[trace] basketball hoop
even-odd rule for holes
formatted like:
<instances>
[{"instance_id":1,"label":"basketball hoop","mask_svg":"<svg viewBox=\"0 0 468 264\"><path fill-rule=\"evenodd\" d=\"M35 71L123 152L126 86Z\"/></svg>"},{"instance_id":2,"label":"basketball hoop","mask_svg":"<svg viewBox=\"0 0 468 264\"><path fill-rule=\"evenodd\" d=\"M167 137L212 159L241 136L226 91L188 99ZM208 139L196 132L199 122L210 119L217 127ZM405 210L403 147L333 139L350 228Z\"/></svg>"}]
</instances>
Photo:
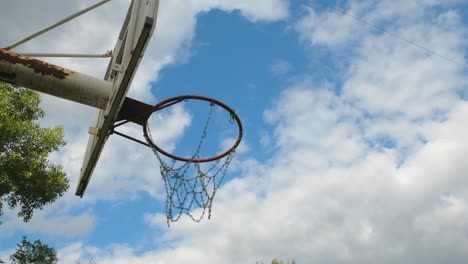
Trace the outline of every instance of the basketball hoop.
<instances>
[{"instance_id":1,"label":"basketball hoop","mask_svg":"<svg viewBox=\"0 0 468 264\"><path fill-rule=\"evenodd\" d=\"M185 96L180 96L169 98L157 104L151 109L151 114L147 115L147 119L143 126L144 136L146 138L149 145L158 152L166 156L175 160L196 163L200 163L209 162L213 161L218 160L226 156L230 153L234 151L240 143L242 138L243 130L241 122L235 111L223 103L214 99L207 97L195 95L183 95ZM202 136L202 141L206 136L206 130L210 120L213 106L216 105L227 111L230 115L231 120L237 124L238 128L238 137L234 144L228 149L224 152L220 154L210 157L204 158L196 157L196 155L189 157L181 157L177 155L172 154L155 144L151 136L148 124L148 120L153 113L183 101L187 101L190 100L196 100L208 102L210 103L210 113L205 124L204 130Z\"/></svg>"},{"instance_id":2,"label":"basketball hoop","mask_svg":"<svg viewBox=\"0 0 468 264\"><path fill-rule=\"evenodd\" d=\"M157 158L160 164L160 172L165 183L165 187L167 196L166 203L166 215L168 225L179 220L182 214L188 214L194 221L199 222L208 210L208 218L211 218L211 213L212 203L216 192L221 183L234 156L235 152L241 141L243 133L243 129L240 119L234 110L223 103L214 99L202 96L194 95L186 95L169 98L163 101L151 108L143 123L144 136L149 146L153 151ZM191 156L185 157L171 153L156 144L153 139L148 122L152 114L166 108L182 102L192 101L191 100L201 101L209 104L209 108L207 117L203 127L201 138L195 151ZM237 126L237 130L238 136L233 145L223 152L209 157L200 157L200 151L207 136L207 132L213 113L215 107L219 107L229 114L229 123ZM202 210L198 217L193 214L197 209Z\"/></svg>"}]
</instances>

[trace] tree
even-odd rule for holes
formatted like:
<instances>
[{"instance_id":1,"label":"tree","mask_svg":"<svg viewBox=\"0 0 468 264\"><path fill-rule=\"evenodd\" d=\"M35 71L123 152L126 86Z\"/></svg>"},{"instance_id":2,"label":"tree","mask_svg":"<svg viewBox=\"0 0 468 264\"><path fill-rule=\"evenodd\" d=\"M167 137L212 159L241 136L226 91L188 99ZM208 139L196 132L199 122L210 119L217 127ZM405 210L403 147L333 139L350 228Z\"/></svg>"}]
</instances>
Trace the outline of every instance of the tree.
<instances>
[{"instance_id":1,"label":"tree","mask_svg":"<svg viewBox=\"0 0 468 264\"><path fill-rule=\"evenodd\" d=\"M283 264L283 262L282 261L278 261L275 257L271 262L271 264Z\"/></svg>"},{"instance_id":2,"label":"tree","mask_svg":"<svg viewBox=\"0 0 468 264\"><path fill-rule=\"evenodd\" d=\"M44 244L39 240L34 241L34 243L29 242L26 236L23 236L21 244L19 244L17 249L11 256L10 254L10 259L13 264L54 264L58 262L58 258L57 258L55 249Z\"/></svg>"},{"instance_id":3,"label":"tree","mask_svg":"<svg viewBox=\"0 0 468 264\"><path fill-rule=\"evenodd\" d=\"M271 264L283 264L285 263L281 260L279 260L275 258L271 261ZM264 264L264 263L261 259L260 263L259 261L255 261L255 264ZM296 264L295 259L293 258L290 264ZM289 264L289 262L287 263Z\"/></svg>"},{"instance_id":4,"label":"tree","mask_svg":"<svg viewBox=\"0 0 468 264\"><path fill-rule=\"evenodd\" d=\"M0 216L3 214L3 202L7 203L11 209L19 207L18 217L23 217L23 221L29 221L35 209L42 209L44 205L52 202L62 196L69 186L69 182L61 166L50 164L48 160L49 154L65 144L63 140L64 131L62 127L48 128L41 128L36 121L44 116L44 111L39 108L40 97L38 93L24 88L19 88L0 82Z\"/></svg>"}]
</instances>

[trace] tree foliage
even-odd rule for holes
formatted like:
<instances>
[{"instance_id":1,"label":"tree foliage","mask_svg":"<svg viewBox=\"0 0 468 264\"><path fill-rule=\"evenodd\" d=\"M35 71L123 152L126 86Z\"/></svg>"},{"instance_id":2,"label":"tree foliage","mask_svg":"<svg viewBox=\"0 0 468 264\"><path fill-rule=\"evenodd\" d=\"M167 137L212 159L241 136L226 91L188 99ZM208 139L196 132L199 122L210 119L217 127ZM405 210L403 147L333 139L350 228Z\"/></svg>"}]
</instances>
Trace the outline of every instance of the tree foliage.
<instances>
[{"instance_id":1,"label":"tree foliage","mask_svg":"<svg viewBox=\"0 0 468 264\"><path fill-rule=\"evenodd\" d=\"M11 209L19 207L18 216L23 217L24 222L30 220L35 209L42 209L44 205L52 202L59 198L69 188L69 182L61 166L51 164L48 160L49 154L65 144L63 140L64 131L62 127L48 128L41 128L36 121L44 116L43 110L39 108L40 97L38 93L23 88L19 88L0 82L0 215L4 214L2 210L4 201Z\"/></svg>"},{"instance_id":2,"label":"tree foliage","mask_svg":"<svg viewBox=\"0 0 468 264\"><path fill-rule=\"evenodd\" d=\"M21 244L16 245L19 246L14 253L10 255L10 259L13 264L54 264L58 262L58 258L57 258L55 249L44 244L39 240L34 241L34 243L29 242L26 236L23 236Z\"/></svg>"},{"instance_id":3,"label":"tree foliage","mask_svg":"<svg viewBox=\"0 0 468 264\"><path fill-rule=\"evenodd\" d=\"M279 260L275 258L271 261L271 264L283 264L285 263L281 260ZM295 259L294 261L294 257L291 262L287 262L287 264L296 264ZM256 261L255 264L264 264L264 262L262 261Z\"/></svg>"}]
</instances>

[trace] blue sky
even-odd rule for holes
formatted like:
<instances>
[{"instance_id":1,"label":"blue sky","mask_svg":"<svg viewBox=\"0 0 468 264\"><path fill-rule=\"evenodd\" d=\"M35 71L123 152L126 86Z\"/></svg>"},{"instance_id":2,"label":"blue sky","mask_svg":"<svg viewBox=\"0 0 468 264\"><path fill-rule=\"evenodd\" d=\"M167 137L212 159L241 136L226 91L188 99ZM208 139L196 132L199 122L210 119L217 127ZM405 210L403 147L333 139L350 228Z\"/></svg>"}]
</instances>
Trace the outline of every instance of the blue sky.
<instances>
[{"instance_id":1,"label":"blue sky","mask_svg":"<svg viewBox=\"0 0 468 264\"><path fill-rule=\"evenodd\" d=\"M6 260L23 234L33 239L39 238L57 249L62 263L76 263L92 257L99 263L251 263L256 260L295 259L300 263L382 263L462 263L468 256L468 226L463 220L468 216L467 103L466 99L467 73L466 65L468 5L463 1L420 0L416 1L297 1L275 0L243 1L161 1L157 27L128 95L151 104L172 96L187 94L206 95L222 101L234 108L243 121L245 136L225 181L215 197L212 219L194 224L187 216L167 228L165 217L165 193L156 158L146 147L113 135L108 142L85 196L81 199L74 195L87 140L87 131L93 119L94 109L44 95L42 106L48 114L40 123L46 126L64 125L68 144L50 157L53 162L63 165L70 179L71 188L61 199L37 212L31 222L22 224L13 211L5 211L0 228L0 258ZM112 47L129 3L123 0L116 0L20 48L18 52L71 52L100 53ZM46 5L34 3L35 8L24 9L30 1L9 1L0 12L1 45L5 46L30 33L92 3L87 1L65 5L57 0L48 0ZM98 77L103 75L108 62L104 60L49 59L54 63ZM188 134L184 128L189 109L170 115L171 126L161 132L166 144L176 143ZM380 31L332 8L343 10L391 33ZM141 137L141 127L129 126L122 131ZM444 59L412 45L408 40L453 60ZM25 9L25 18L18 16Z\"/></svg>"}]
</instances>

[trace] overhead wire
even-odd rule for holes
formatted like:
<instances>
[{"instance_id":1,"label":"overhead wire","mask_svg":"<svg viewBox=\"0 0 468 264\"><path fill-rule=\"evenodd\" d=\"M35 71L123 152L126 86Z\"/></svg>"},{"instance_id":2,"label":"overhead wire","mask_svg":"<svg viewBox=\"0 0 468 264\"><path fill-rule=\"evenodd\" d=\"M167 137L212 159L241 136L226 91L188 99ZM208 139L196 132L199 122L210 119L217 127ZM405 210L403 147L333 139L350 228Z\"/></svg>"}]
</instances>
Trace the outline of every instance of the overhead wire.
<instances>
[{"instance_id":1,"label":"overhead wire","mask_svg":"<svg viewBox=\"0 0 468 264\"><path fill-rule=\"evenodd\" d=\"M3 49L10 50L43 34L61 25L65 24L65 23L78 17L112 0L103 0L91 6L81 10L51 25L32 34L6 47Z\"/></svg>"},{"instance_id":2,"label":"overhead wire","mask_svg":"<svg viewBox=\"0 0 468 264\"><path fill-rule=\"evenodd\" d=\"M419 44L408 39L402 37L392 32L388 31L383 28L377 26L357 16L347 12L344 10L333 7L329 8L332 9L350 17L370 27L389 35L403 42L405 42L416 47L425 51L431 54L439 57L445 60L453 63L459 65L465 65L465 63L458 61L443 55L435 51L425 47L420 44Z\"/></svg>"}]
</instances>

